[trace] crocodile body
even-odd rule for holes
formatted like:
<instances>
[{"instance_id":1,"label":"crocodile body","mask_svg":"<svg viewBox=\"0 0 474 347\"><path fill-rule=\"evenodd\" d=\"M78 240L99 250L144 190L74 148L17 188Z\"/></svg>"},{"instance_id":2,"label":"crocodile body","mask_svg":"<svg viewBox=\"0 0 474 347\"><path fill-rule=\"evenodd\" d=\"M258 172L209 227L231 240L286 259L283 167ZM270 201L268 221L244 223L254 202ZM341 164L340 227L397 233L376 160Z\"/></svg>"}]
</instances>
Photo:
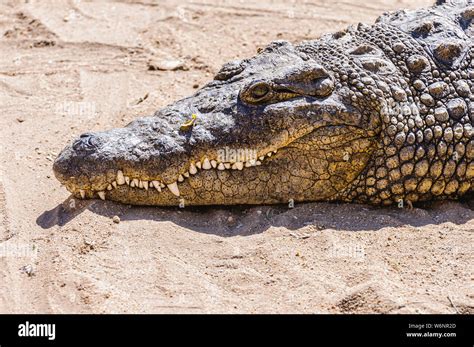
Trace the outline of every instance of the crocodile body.
<instances>
[{"instance_id":1,"label":"crocodile body","mask_svg":"<svg viewBox=\"0 0 474 347\"><path fill-rule=\"evenodd\" d=\"M268 204L292 201L345 201L387 205L407 201L413 202L437 199L455 199L472 192L474 180L474 45L474 7L471 1L448 1L426 9L383 14L372 26L362 24L337 33L295 45L285 41L275 41L252 58L230 62L222 67L213 80L193 95L157 111L153 116L138 119L124 128L84 134L61 152L54 165L55 176L77 197L109 199L131 204L148 205L171 205Z\"/></svg>"}]
</instances>

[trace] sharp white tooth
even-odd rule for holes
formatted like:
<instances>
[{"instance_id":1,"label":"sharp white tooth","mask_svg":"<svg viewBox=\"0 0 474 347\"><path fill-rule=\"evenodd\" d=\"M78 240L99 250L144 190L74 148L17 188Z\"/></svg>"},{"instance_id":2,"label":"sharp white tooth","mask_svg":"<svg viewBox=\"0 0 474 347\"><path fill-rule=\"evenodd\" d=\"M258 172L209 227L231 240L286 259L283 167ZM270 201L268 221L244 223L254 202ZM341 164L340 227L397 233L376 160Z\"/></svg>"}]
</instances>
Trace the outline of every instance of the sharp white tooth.
<instances>
[{"instance_id":1,"label":"sharp white tooth","mask_svg":"<svg viewBox=\"0 0 474 347\"><path fill-rule=\"evenodd\" d=\"M217 167L217 161L213 160L210 161L212 167L215 168Z\"/></svg>"},{"instance_id":2,"label":"sharp white tooth","mask_svg":"<svg viewBox=\"0 0 474 347\"><path fill-rule=\"evenodd\" d=\"M107 187L108 192L109 191L113 189L112 185L110 183Z\"/></svg>"},{"instance_id":3,"label":"sharp white tooth","mask_svg":"<svg viewBox=\"0 0 474 347\"><path fill-rule=\"evenodd\" d=\"M218 170L225 170L225 167L223 163L219 163L219 165L217 167Z\"/></svg>"},{"instance_id":4,"label":"sharp white tooth","mask_svg":"<svg viewBox=\"0 0 474 347\"><path fill-rule=\"evenodd\" d=\"M189 172L192 176L193 175L197 173L197 169L194 163L191 163L189 170Z\"/></svg>"},{"instance_id":5,"label":"sharp white tooth","mask_svg":"<svg viewBox=\"0 0 474 347\"><path fill-rule=\"evenodd\" d=\"M165 187L165 183L164 185L161 181L160 184L161 188L164 188Z\"/></svg>"},{"instance_id":6,"label":"sharp white tooth","mask_svg":"<svg viewBox=\"0 0 474 347\"><path fill-rule=\"evenodd\" d=\"M231 164L229 163L225 163L224 165L225 169L230 169L231 168Z\"/></svg>"},{"instance_id":7,"label":"sharp white tooth","mask_svg":"<svg viewBox=\"0 0 474 347\"><path fill-rule=\"evenodd\" d=\"M266 154L268 155L266 156L271 157L272 156L272 152L270 152Z\"/></svg>"},{"instance_id":8,"label":"sharp white tooth","mask_svg":"<svg viewBox=\"0 0 474 347\"><path fill-rule=\"evenodd\" d=\"M254 159L252 159L246 162L246 168L248 163L249 166L255 166L256 164L256 160Z\"/></svg>"},{"instance_id":9,"label":"sharp white tooth","mask_svg":"<svg viewBox=\"0 0 474 347\"><path fill-rule=\"evenodd\" d=\"M179 197L180 195L179 189L177 185L177 182L172 183L167 185L168 188L174 195Z\"/></svg>"},{"instance_id":10,"label":"sharp white tooth","mask_svg":"<svg viewBox=\"0 0 474 347\"><path fill-rule=\"evenodd\" d=\"M130 184L131 187L138 187L139 185L139 180L135 178L135 179L132 180Z\"/></svg>"},{"instance_id":11,"label":"sharp white tooth","mask_svg":"<svg viewBox=\"0 0 474 347\"><path fill-rule=\"evenodd\" d=\"M115 181L113 182L112 183L113 188L115 188L116 190L117 186L117 182ZM125 184L125 181L124 182Z\"/></svg>"},{"instance_id":12,"label":"sharp white tooth","mask_svg":"<svg viewBox=\"0 0 474 347\"><path fill-rule=\"evenodd\" d=\"M235 169L239 170L242 170L244 166L244 163L242 162L237 162L232 165L232 169L237 170Z\"/></svg>"},{"instance_id":13,"label":"sharp white tooth","mask_svg":"<svg viewBox=\"0 0 474 347\"><path fill-rule=\"evenodd\" d=\"M158 192L161 192L161 187L159 182L157 181L152 181L151 183Z\"/></svg>"},{"instance_id":14,"label":"sharp white tooth","mask_svg":"<svg viewBox=\"0 0 474 347\"><path fill-rule=\"evenodd\" d=\"M259 159L260 160L262 160L260 161L264 160L265 157L264 156L260 156Z\"/></svg>"},{"instance_id":15,"label":"sharp white tooth","mask_svg":"<svg viewBox=\"0 0 474 347\"><path fill-rule=\"evenodd\" d=\"M143 183L143 187L146 191L147 189L148 191L149 185L148 181L143 181L142 185Z\"/></svg>"},{"instance_id":16,"label":"sharp white tooth","mask_svg":"<svg viewBox=\"0 0 474 347\"><path fill-rule=\"evenodd\" d=\"M261 165L261 161L256 161L255 165L257 166Z\"/></svg>"},{"instance_id":17,"label":"sharp white tooth","mask_svg":"<svg viewBox=\"0 0 474 347\"><path fill-rule=\"evenodd\" d=\"M202 164L202 168L206 170L208 170L212 168L211 164L207 158L205 158Z\"/></svg>"},{"instance_id":18,"label":"sharp white tooth","mask_svg":"<svg viewBox=\"0 0 474 347\"><path fill-rule=\"evenodd\" d=\"M125 183L128 185L130 185L130 178L126 176L123 178L125 179Z\"/></svg>"},{"instance_id":19,"label":"sharp white tooth","mask_svg":"<svg viewBox=\"0 0 474 347\"><path fill-rule=\"evenodd\" d=\"M143 189L144 187L143 186L143 182L144 181L140 180L138 182L138 188Z\"/></svg>"},{"instance_id":20,"label":"sharp white tooth","mask_svg":"<svg viewBox=\"0 0 474 347\"><path fill-rule=\"evenodd\" d=\"M178 178L178 182L183 182L184 181L184 177L181 175L179 175Z\"/></svg>"},{"instance_id":21,"label":"sharp white tooth","mask_svg":"<svg viewBox=\"0 0 474 347\"><path fill-rule=\"evenodd\" d=\"M201 166L201 162L197 162L196 165L197 168L201 169L202 165Z\"/></svg>"},{"instance_id":22,"label":"sharp white tooth","mask_svg":"<svg viewBox=\"0 0 474 347\"><path fill-rule=\"evenodd\" d=\"M277 153L277 150L274 150L273 152L274 154Z\"/></svg>"},{"instance_id":23,"label":"sharp white tooth","mask_svg":"<svg viewBox=\"0 0 474 347\"><path fill-rule=\"evenodd\" d=\"M190 175L189 172L185 172L183 175L184 177L189 178Z\"/></svg>"},{"instance_id":24,"label":"sharp white tooth","mask_svg":"<svg viewBox=\"0 0 474 347\"><path fill-rule=\"evenodd\" d=\"M248 161L246 162L245 163L245 167L250 167L253 165Z\"/></svg>"},{"instance_id":25,"label":"sharp white tooth","mask_svg":"<svg viewBox=\"0 0 474 347\"><path fill-rule=\"evenodd\" d=\"M104 191L100 191L97 193L101 200L105 200L105 193Z\"/></svg>"},{"instance_id":26,"label":"sharp white tooth","mask_svg":"<svg viewBox=\"0 0 474 347\"><path fill-rule=\"evenodd\" d=\"M118 185L122 185L125 184L125 178L122 171L120 170L118 170L117 173L116 182L117 180Z\"/></svg>"},{"instance_id":27,"label":"sharp white tooth","mask_svg":"<svg viewBox=\"0 0 474 347\"><path fill-rule=\"evenodd\" d=\"M83 189L79 190L81 198L84 199L85 197L85 190L81 190Z\"/></svg>"}]
</instances>

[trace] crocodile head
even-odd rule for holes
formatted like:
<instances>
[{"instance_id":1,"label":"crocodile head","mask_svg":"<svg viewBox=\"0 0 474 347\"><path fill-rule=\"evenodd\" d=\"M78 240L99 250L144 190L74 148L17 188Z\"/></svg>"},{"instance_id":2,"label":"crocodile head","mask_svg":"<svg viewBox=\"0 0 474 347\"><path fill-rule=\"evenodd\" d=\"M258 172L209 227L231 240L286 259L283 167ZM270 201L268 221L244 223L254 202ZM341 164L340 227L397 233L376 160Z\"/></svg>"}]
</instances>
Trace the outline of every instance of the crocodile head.
<instances>
[{"instance_id":1,"label":"crocodile head","mask_svg":"<svg viewBox=\"0 0 474 347\"><path fill-rule=\"evenodd\" d=\"M377 144L376 136L380 129L379 114L372 100L360 108L353 102L354 94L341 83L342 74L334 72L309 52L304 52L303 46L294 46L287 42L279 41L272 43L253 58L229 63L223 66L212 81L192 96L179 101L156 112L153 116L137 119L123 128L100 132L83 134L61 152L54 164L55 175L76 197L100 197L125 203L143 205L174 205L265 204L297 201L338 200L366 166Z\"/></svg>"}]
</instances>

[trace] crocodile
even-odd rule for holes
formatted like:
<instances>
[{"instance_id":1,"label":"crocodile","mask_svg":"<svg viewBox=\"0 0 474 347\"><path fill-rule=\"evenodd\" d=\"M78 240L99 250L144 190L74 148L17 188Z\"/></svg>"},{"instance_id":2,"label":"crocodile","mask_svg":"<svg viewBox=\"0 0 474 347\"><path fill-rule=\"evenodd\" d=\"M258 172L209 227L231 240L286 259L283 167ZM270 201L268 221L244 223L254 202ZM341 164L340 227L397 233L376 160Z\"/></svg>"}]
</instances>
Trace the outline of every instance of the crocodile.
<instances>
[{"instance_id":1,"label":"crocodile","mask_svg":"<svg viewBox=\"0 0 474 347\"><path fill-rule=\"evenodd\" d=\"M201 205L271 204L311 201L335 201L385 205L441 199L457 199L472 193L474 180L474 93L474 7L472 1L440 1L428 8L383 13L372 25L360 23L341 31L297 44L281 40L272 42L251 58L232 61L222 66L213 79L190 96L158 110L154 115L136 119L124 127L101 132L85 133L60 152L53 165L55 176L76 198L101 198L134 205L170 206L179 204Z\"/></svg>"}]
</instances>

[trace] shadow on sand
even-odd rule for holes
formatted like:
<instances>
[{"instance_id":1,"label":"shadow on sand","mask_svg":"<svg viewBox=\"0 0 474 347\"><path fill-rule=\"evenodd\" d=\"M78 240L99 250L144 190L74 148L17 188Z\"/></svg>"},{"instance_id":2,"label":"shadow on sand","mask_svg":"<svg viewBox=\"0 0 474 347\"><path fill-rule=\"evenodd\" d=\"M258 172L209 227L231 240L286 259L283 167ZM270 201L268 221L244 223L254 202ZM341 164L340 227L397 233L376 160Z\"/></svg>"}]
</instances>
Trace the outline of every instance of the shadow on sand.
<instances>
[{"instance_id":1,"label":"shadow on sand","mask_svg":"<svg viewBox=\"0 0 474 347\"><path fill-rule=\"evenodd\" d=\"M464 224L474 218L474 200L470 198L463 201L444 201L418 204L412 209L393 207L376 207L358 204L320 203L300 203L289 209L286 205L258 206L228 206L171 208L129 206L110 201L90 200L83 201L75 199L71 196L53 209L42 213L35 222L45 230L55 226L64 226L86 210L98 215L108 217L119 216L122 222L141 220L149 220L159 222L171 222L184 228L197 232L217 235L225 237L250 235L261 233L272 227L283 227L291 230L295 230L307 227L319 230L328 229L350 231L375 231L387 227L411 226L415 228L430 225L435 225L449 222L459 225Z\"/></svg>"}]
</instances>

